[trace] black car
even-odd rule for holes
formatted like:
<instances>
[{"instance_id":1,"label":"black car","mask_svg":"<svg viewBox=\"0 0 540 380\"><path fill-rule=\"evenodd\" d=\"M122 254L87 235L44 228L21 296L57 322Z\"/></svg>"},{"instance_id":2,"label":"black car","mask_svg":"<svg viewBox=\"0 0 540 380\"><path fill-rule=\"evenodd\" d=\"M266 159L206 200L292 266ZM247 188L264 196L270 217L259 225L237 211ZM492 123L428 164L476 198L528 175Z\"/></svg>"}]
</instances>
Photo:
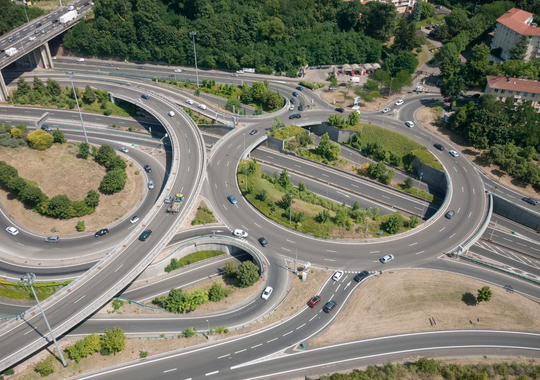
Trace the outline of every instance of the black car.
<instances>
[{"instance_id":1,"label":"black car","mask_svg":"<svg viewBox=\"0 0 540 380\"><path fill-rule=\"evenodd\" d=\"M360 282L364 279L368 277L371 274L367 271L363 271L359 273L354 277L354 279L356 282Z\"/></svg>"},{"instance_id":2,"label":"black car","mask_svg":"<svg viewBox=\"0 0 540 380\"><path fill-rule=\"evenodd\" d=\"M150 164L149 166L148 164L144 166L145 171L149 173L153 172L152 171L151 166L150 168Z\"/></svg>"},{"instance_id":3,"label":"black car","mask_svg":"<svg viewBox=\"0 0 540 380\"><path fill-rule=\"evenodd\" d=\"M40 27L41 27L42 23L41 25L41 22L38 22L35 26L36 29Z\"/></svg>"},{"instance_id":4,"label":"black car","mask_svg":"<svg viewBox=\"0 0 540 380\"><path fill-rule=\"evenodd\" d=\"M304 107L304 106L301 102L300 105L298 107L298 111L303 111Z\"/></svg>"},{"instance_id":5,"label":"black car","mask_svg":"<svg viewBox=\"0 0 540 380\"><path fill-rule=\"evenodd\" d=\"M290 115L289 118L290 119L297 119L301 118L301 115L299 114L292 114L294 115Z\"/></svg>"},{"instance_id":6,"label":"black car","mask_svg":"<svg viewBox=\"0 0 540 380\"><path fill-rule=\"evenodd\" d=\"M149 238L153 231L151 230L146 230L140 235L139 240L141 241L145 241Z\"/></svg>"},{"instance_id":7,"label":"black car","mask_svg":"<svg viewBox=\"0 0 540 380\"><path fill-rule=\"evenodd\" d=\"M534 206L538 203L537 202L535 199L529 197L526 197L522 198L522 200Z\"/></svg>"},{"instance_id":8,"label":"black car","mask_svg":"<svg viewBox=\"0 0 540 380\"><path fill-rule=\"evenodd\" d=\"M142 95L141 93L141 98L148 100L149 98L149 96L147 94L143 93Z\"/></svg>"},{"instance_id":9,"label":"black car","mask_svg":"<svg viewBox=\"0 0 540 380\"><path fill-rule=\"evenodd\" d=\"M137 69L144 70L145 70L145 67L143 66L138 66Z\"/></svg>"},{"instance_id":10,"label":"black car","mask_svg":"<svg viewBox=\"0 0 540 380\"><path fill-rule=\"evenodd\" d=\"M51 22L54 24L60 22L58 21L60 20L56 19Z\"/></svg>"},{"instance_id":11,"label":"black car","mask_svg":"<svg viewBox=\"0 0 540 380\"><path fill-rule=\"evenodd\" d=\"M258 130L257 129L253 129L250 131L250 135L254 135L258 133Z\"/></svg>"},{"instance_id":12,"label":"black car","mask_svg":"<svg viewBox=\"0 0 540 380\"><path fill-rule=\"evenodd\" d=\"M444 146L438 143L437 143L433 145L435 146L434 147L439 150L441 151L444 150Z\"/></svg>"},{"instance_id":13,"label":"black car","mask_svg":"<svg viewBox=\"0 0 540 380\"><path fill-rule=\"evenodd\" d=\"M337 303L334 301L328 301L323 308L323 311L327 313L328 313L336 307Z\"/></svg>"},{"instance_id":14,"label":"black car","mask_svg":"<svg viewBox=\"0 0 540 380\"><path fill-rule=\"evenodd\" d=\"M106 66L111 67L115 66L114 65L113 63L107 63Z\"/></svg>"},{"instance_id":15,"label":"black car","mask_svg":"<svg viewBox=\"0 0 540 380\"><path fill-rule=\"evenodd\" d=\"M46 125L42 125L41 128L43 130L49 132L53 131L53 130L50 126Z\"/></svg>"},{"instance_id":16,"label":"black car","mask_svg":"<svg viewBox=\"0 0 540 380\"><path fill-rule=\"evenodd\" d=\"M105 228L106 229L101 229L97 231L94 235L96 238L107 234L109 233L109 230Z\"/></svg>"},{"instance_id":17,"label":"black car","mask_svg":"<svg viewBox=\"0 0 540 380\"><path fill-rule=\"evenodd\" d=\"M268 244L267 240L263 237L259 238L258 240L261 245L261 246L266 247L268 246Z\"/></svg>"},{"instance_id":18,"label":"black car","mask_svg":"<svg viewBox=\"0 0 540 380\"><path fill-rule=\"evenodd\" d=\"M335 111L342 113L344 112L344 108L338 107L339 108L335 108Z\"/></svg>"},{"instance_id":19,"label":"black car","mask_svg":"<svg viewBox=\"0 0 540 380\"><path fill-rule=\"evenodd\" d=\"M295 104L296 103L296 99L292 98L291 97L290 102L291 104Z\"/></svg>"}]
</instances>

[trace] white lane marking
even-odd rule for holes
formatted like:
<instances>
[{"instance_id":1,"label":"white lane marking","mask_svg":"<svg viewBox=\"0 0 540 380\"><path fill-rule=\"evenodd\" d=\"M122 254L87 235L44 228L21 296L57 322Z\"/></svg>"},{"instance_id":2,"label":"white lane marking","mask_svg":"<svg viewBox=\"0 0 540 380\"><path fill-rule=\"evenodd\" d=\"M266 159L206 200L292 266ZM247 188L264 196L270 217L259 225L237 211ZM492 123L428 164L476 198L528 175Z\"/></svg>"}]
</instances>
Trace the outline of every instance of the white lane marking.
<instances>
[{"instance_id":1,"label":"white lane marking","mask_svg":"<svg viewBox=\"0 0 540 380\"><path fill-rule=\"evenodd\" d=\"M207 376L213 375L219 373L219 371L213 371L215 372L211 372L204 375Z\"/></svg>"},{"instance_id":2,"label":"white lane marking","mask_svg":"<svg viewBox=\"0 0 540 380\"><path fill-rule=\"evenodd\" d=\"M358 188L360 187L354 184L351 184L351 186Z\"/></svg>"},{"instance_id":3,"label":"white lane marking","mask_svg":"<svg viewBox=\"0 0 540 380\"><path fill-rule=\"evenodd\" d=\"M282 335L284 337L292 333L294 331L291 331Z\"/></svg>"},{"instance_id":4,"label":"white lane marking","mask_svg":"<svg viewBox=\"0 0 540 380\"><path fill-rule=\"evenodd\" d=\"M246 226L241 225L241 227L242 227L247 231L248 231L250 230L245 227Z\"/></svg>"},{"instance_id":5,"label":"white lane marking","mask_svg":"<svg viewBox=\"0 0 540 380\"><path fill-rule=\"evenodd\" d=\"M461 209L462 208L458 208L457 213L459 213Z\"/></svg>"},{"instance_id":6,"label":"white lane marking","mask_svg":"<svg viewBox=\"0 0 540 380\"><path fill-rule=\"evenodd\" d=\"M295 167L301 168L301 166L299 165L294 164Z\"/></svg>"},{"instance_id":7,"label":"white lane marking","mask_svg":"<svg viewBox=\"0 0 540 380\"><path fill-rule=\"evenodd\" d=\"M408 246L413 246L417 244L417 242L413 243Z\"/></svg>"},{"instance_id":8,"label":"white lane marking","mask_svg":"<svg viewBox=\"0 0 540 380\"><path fill-rule=\"evenodd\" d=\"M261 226L256 223L254 223L257 227L262 228Z\"/></svg>"},{"instance_id":9,"label":"white lane marking","mask_svg":"<svg viewBox=\"0 0 540 380\"><path fill-rule=\"evenodd\" d=\"M170 372L178 370L176 369L178 368L174 368L172 369L171 369L163 371L163 373L167 373Z\"/></svg>"},{"instance_id":10,"label":"white lane marking","mask_svg":"<svg viewBox=\"0 0 540 380\"><path fill-rule=\"evenodd\" d=\"M348 198L350 198L350 196L340 192L341 191L336 191L337 193L344 196Z\"/></svg>"},{"instance_id":11,"label":"white lane marking","mask_svg":"<svg viewBox=\"0 0 540 380\"><path fill-rule=\"evenodd\" d=\"M452 234L449 238L450 239L456 235L456 233Z\"/></svg>"},{"instance_id":12,"label":"white lane marking","mask_svg":"<svg viewBox=\"0 0 540 380\"><path fill-rule=\"evenodd\" d=\"M266 342L269 343L274 341L278 339L279 338L275 338Z\"/></svg>"},{"instance_id":13,"label":"white lane marking","mask_svg":"<svg viewBox=\"0 0 540 380\"><path fill-rule=\"evenodd\" d=\"M305 326L307 324L305 323L300 326L295 329L297 330Z\"/></svg>"},{"instance_id":14,"label":"white lane marking","mask_svg":"<svg viewBox=\"0 0 540 380\"><path fill-rule=\"evenodd\" d=\"M84 295L82 296L74 302L74 304L78 302L86 296Z\"/></svg>"},{"instance_id":15,"label":"white lane marking","mask_svg":"<svg viewBox=\"0 0 540 380\"><path fill-rule=\"evenodd\" d=\"M32 332L36 330L32 329L23 334L26 335L27 335L27 334Z\"/></svg>"},{"instance_id":16,"label":"white lane marking","mask_svg":"<svg viewBox=\"0 0 540 380\"><path fill-rule=\"evenodd\" d=\"M253 349L257 347L262 346L262 343L251 347L251 349Z\"/></svg>"},{"instance_id":17,"label":"white lane marking","mask_svg":"<svg viewBox=\"0 0 540 380\"><path fill-rule=\"evenodd\" d=\"M323 173L322 172L322 176L328 177L329 179L329 176Z\"/></svg>"},{"instance_id":18,"label":"white lane marking","mask_svg":"<svg viewBox=\"0 0 540 380\"><path fill-rule=\"evenodd\" d=\"M229 164L230 160L229 162L228 160L226 165L228 168Z\"/></svg>"},{"instance_id":19,"label":"white lane marking","mask_svg":"<svg viewBox=\"0 0 540 380\"><path fill-rule=\"evenodd\" d=\"M218 357L218 359L224 358L230 356L230 354L228 354Z\"/></svg>"},{"instance_id":20,"label":"white lane marking","mask_svg":"<svg viewBox=\"0 0 540 380\"><path fill-rule=\"evenodd\" d=\"M457 171L457 170L454 166L453 168L456 173Z\"/></svg>"},{"instance_id":21,"label":"white lane marking","mask_svg":"<svg viewBox=\"0 0 540 380\"><path fill-rule=\"evenodd\" d=\"M100 241L99 241L95 243L92 243L92 245L100 244L102 242Z\"/></svg>"},{"instance_id":22,"label":"white lane marking","mask_svg":"<svg viewBox=\"0 0 540 380\"><path fill-rule=\"evenodd\" d=\"M241 353L246 351L248 349L244 349L239 351L238 351L233 354L236 354Z\"/></svg>"},{"instance_id":23,"label":"white lane marking","mask_svg":"<svg viewBox=\"0 0 540 380\"><path fill-rule=\"evenodd\" d=\"M232 142L228 147L229 149L232 145Z\"/></svg>"},{"instance_id":24,"label":"white lane marking","mask_svg":"<svg viewBox=\"0 0 540 380\"><path fill-rule=\"evenodd\" d=\"M291 243L295 244L295 242L288 239L285 240Z\"/></svg>"},{"instance_id":25,"label":"white lane marking","mask_svg":"<svg viewBox=\"0 0 540 380\"><path fill-rule=\"evenodd\" d=\"M462 194L464 191L464 187L462 185Z\"/></svg>"},{"instance_id":26,"label":"white lane marking","mask_svg":"<svg viewBox=\"0 0 540 380\"><path fill-rule=\"evenodd\" d=\"M517 198L509 194L505 194L508 196L515 199Z\"/></svg>"},{"instance_id":27,"label":"white lane marking","mask_svg":"<svg viewBox=\"0 0 540 380\"><path fill-rule=\"evenodd\" d=\"M227 211L227 209L224 204L222 204L223 208Z\"/></svg>"},{"instance_id":28,"label":"white lane marking","mask_svg":"<svg viewBox=\"0 0 540 380\"><path fill-rule=\"evenodd\" d=\"M421 251L417 253L416 254L416 255L424 253L426 251Z\"/></svg>"},{"instance_id":29,"label":"white lane marking","mask_svg":"<svg viewBox=\"0 0 540 380\"><path fill-rule=\"evenodd\" d=\"M282 249L290 252L292 250L282 247L280 248Z\"/></svg>"},{"instance_id":30,"label":"white lane marking","mask_svg":"<svg viewBox=\"0 0 540 380\"><path fill-rule=\"evenodd\" d=\"M273 159L273 157L267 155L266 157L272 159Z\"/></svg>"},{"instance_id":31,"label":"white lane marking","mask_svg":"<svg viewBox=\"0 0 540 380\"><path fill-rule=\"evenodd\" d=\"M241 146L241 143L236 149L238 150Z\"/></svg>"},{"instance_id":32,"label":"white lane marking","mask_svg":"<svg viewBox=\"0 0 540 380\"><path fill-rule=\"evenodd\" d=\"M467 170L464 166L462 169L466 172L467 172Z\"/></svg>"},{"instance_id":33,"label":"white lane marking","mask_svg":"<svg viewBox=\"0 0 540 380\"><path fill-rule=\"evenodd\" d=\"M326 258L323 260L328 261L334 262L336 260L332 259L328 259Z\"/></svg>"},{"instance_id":34,"label":"white lane marking","mask_svg":"<svg viewBox=\"0 0 540 380\"><path fill-rule=\"evenodd\" d=\"M315 319L317 315L314 315L310 320L309 318L309 322L310 322L314 319Z\"/></svg>"},{"instance_id":35,"label":"white lane marking","mask_svg":"<svg viewBox=\"0 0 540 380\"><path fill-rule=\"evenodd\" d=\"M535 247L531 247L529 248L536 251L540 251L540 249L534 248Z\"/></svg>"},{"instance_id":36,"label":"white lane marking","mask_svg":"<svg viewBox=\"0 0 540 380\"><path fill-rule=\"evenodd\" d=\"M503 240L509 241L512 242L512 240L507 238L503 238Z\"/></svg>"},{"instance_id":37,"label":"white lane marking","mask_svg":"<svg viewBox=\"0 0 540 380\"><path fill-rule=\"evenodd\" d=\"M115 271L115 274L123 265L122 263Z\"/></svg>"},{"instance_id":38,"label":"white lane marking","mask_svg":"<svg viewBox=\"0 0 540 380\"><path fill-rule=\"evenodd\" d=\"M368 253L380 253L380 251L371 251Z\"/></svg>"},{"instance_id":39,"label":"white lane marking","mask_svg":"<svg viewBox=\"0 0 540 380\"><path fill-rule=\"evenodd\" d=\"M219 159L217 165L221 164L220 163L220 160Z\"/></svg>"},{"instance_id":40,"label":"white lane marking","mask_svg":"<svg viewBox=\"0 0 540 380\"><path fill-rule=\"evenodd\" d=\"M26 246L24 244L17 242L17 244L21 245L22 246Z\"/></svg>"},{"instance_id":41,"label":"white lane marking","mask_svg":"<svg viewBox=\"0 0 540 380\"><path fill-rule=\"evenodd\" d=\"M446 227L444 227L438 232L442 232Z\"/></svg>"},{"instance_id":42,"label":"white lane marking","mask_svg":"<svg viewBox=\"0 0 540 380\"><path fill-rule=\"evenodd\" d=\"M516 244L526 247L527 247L527 245L517 242L516 243Z\"/></svg>"},{"instance_id":43,"label":"white lane marking","mask_svg":"<svg viewBox=\"0 0 540 380\"><path fill-rule=\"evenodd\" d=\"M325 250L328 252L335 253L338 251L330 250Z\"/></svg>"},{"instance_id":44,"label":"white lane marking","mask_svg":"<svg viewBox=\"0 0 540 380\"><path fill-rule=\"evenodd\" d=\"M342 284L338 285L337 289L336 287L336 293L338 291L341 285Z\"/></svg>"},{"instance_id":45,"label":"white lane marking","mask_svg":"<svg viewBox=\"0 0 540 380\"><path fill-rule=\"evenodd\" d=\"M472 214L472 212L470 212L468 216L468 218L470 218Z\"/></svg>"},{"instance_id":46,"label":"white lane marking","mask_svg":"<svg viewBox=\"0 0 540 380\"><path fill-rule=\"evenodd\" d=\"M473 189L473 194L475 194L475 189L473 187L472 191Z\"/></svg>"},{"instance_id":47,"label":"white lane marking","mask_svg":"<svg viewBox=\"0 0 540 380\"><path fill-rule=\"evenodd\" d=\"M390 197L383 195L382 196L383 198L390 199Z\"/></svg>"}]
</instances>

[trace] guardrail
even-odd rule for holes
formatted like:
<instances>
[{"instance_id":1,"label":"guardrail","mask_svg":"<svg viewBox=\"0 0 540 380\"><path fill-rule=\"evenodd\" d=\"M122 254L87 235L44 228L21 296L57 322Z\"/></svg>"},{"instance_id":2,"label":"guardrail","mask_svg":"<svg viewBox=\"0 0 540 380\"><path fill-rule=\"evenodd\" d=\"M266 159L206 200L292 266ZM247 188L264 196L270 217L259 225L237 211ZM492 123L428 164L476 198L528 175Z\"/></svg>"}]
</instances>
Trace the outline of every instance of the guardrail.
<instances>
[{"instance_id":1,"label":"guardrail","mask_svg":"<svg viewBox=\"0 0 540 380\"><path fill-rule=\"evenodd\" d=\"M493 209L493 197L492 193L489 193L489 203L487 215L479 229L464 243L457 247L457 249L453 251L458 253L462 252L466 250L468 246L476 242L486 230L489 224L491 217Z\"/></svg>"},{"instance_id":2,"label":"guardrail","mask_svg":"<svg viewBox=\"0 0 540 380\"><path fill-rule=\"evenodd\" d=\"M100 307L111 299L122 289L131 282L150 264L176 232L176 228L183 222L199 194L203 183L206 157L203 137L191 118L184 114L186 118L194 127L199 140L199 147L202 154L201 164L199 168L198 182L194 190L193 195L184 208L183 212L170 229L168 233L157 246L128 273L105 293L88 305L69 320L54 328L55 334L59 335L72 328L92 314ZM147 214L142 223L116 247L90 269L73 282L67 287L43 301L41 306L46 309L87 282L94 274L105 266L139 233L145 222L158 212L160 208L155 208L153 214ZM45 339L39 339L22 350L6 359L0 363L0 371L18 362L36 350L50 343ZM145 105L141 105L157 118L171 135L173 170L177 171L179 166L179 158L174 155L178 146L177 137L168 123L162 116ZM20 315L0 326L0 329L5 329L20 319ZM37 311L37 305L27 310L24 314L30 313L34 316ZM165 185L170 187L169 181L173 181L170 176Z\"/></svg>"}]
</instances>

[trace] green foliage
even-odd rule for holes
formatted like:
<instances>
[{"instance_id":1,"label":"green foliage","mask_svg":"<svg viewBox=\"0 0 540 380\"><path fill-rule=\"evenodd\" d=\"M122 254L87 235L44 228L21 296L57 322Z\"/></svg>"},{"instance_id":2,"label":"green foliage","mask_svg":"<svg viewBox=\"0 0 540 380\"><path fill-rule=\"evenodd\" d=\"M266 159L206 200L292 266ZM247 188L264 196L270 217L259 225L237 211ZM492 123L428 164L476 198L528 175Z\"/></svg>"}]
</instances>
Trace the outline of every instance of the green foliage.
<instances>
[{"instance_id":1,"label":"green foliage","mask_svg":"<svg viewBox=\"0 0 540 380\"><path fill-rule=\"evenodd\" d=\"M78 145L79 149L77 156L78 158L87 159L89 155L90 147L88 143L84 142L83 142Z\"/></svg>"},{"instance_id":2,"label":"green foliage","mask_svg":"<svg viewBox=\"0 0 540 380\"><path fill-rule=\"evenodd\" d=\"M253 262L249 261L243 261L238 267L236 274L238 281L239 287L245 288L251 286L256 283L259 279L260 275L259 274L259 268Z\"/></svg>"},{"instance_id":3,"label":"green foliage","mask_svg":"<svg viewBox=\"0 0 540 380\"><path fill-rule=\"evenodd\" d=\"M146 358L148 356L148 352L146 351L140 351L140 358Z\"/></svg>"},{"instance_id":4,"label":"green foliage","mask_svg":"<svg viewBox=\"0 0 540 380\"><path fill-rule=\"evenodd\" d=\"M39 373L41 377L45 377L53 373L54 371L54 357L52 356L48 356L47 358L37 364L34 368L35 372Z\"/></svg>"},{"instance_id":5,"label":"green foliage","mask_svg":"<svg viewBox=\"0 0 540 380\"><path fill-rule=\"evenodd\" d=\"M125 344L126 336L124 331L119 327L114 327L110 330L104 330L103 335L101 339L101 350L105 349L107 351L114 354L121 351L125 348Z\"/></svg>"},{"instance_id":6,"label":"green foliage","mask_svg":"<svg viewBox=\"0 0 540 380\"><path fill-rule=\"evenodd\" d=\"M115 193L119 192L124 189L127 179L127 175L125 171L121 169L115 169L106 173L106 174L100 184L100 188L103 192L108 193Z\"/></svg>"},{"instance_id":7,"label":"green foliage","mask_svg":"<svg viewBox=\"0 0 540 380\"><path fill-rule=\"evenodd\" d=\"M398 214L393 214L393 215L389 217L387 221L381 226L386 232L390 234L394 234L398 233L403 226L403 218Z\"/></svg>"},{"instance_id":8,"label":"green foliage","mask_svg":"<svg viewBox=\"0 0 540 380\"><path fill-rule=\"evenodd\" d=\"M412 215L407 223L408 227L413 228L414 228L418 225L419 221L417 217L413 215L413 217Z\"/></svg>"},{"instance_id":9,"label":"green foliage","mask_svg":"<svg viewBox=\"0 0 540 380\"><path fill-rule=\"evenodd\" d=\"M40 150L45 150L51 147L54 141L53 136L45 131L41 129L28 134L27 138L29 143L29 146L35 149Z\"/></svg>"},{"instance_id":10,"label":"green foliage","mask_svg":"<svg viewBox=\"0 0 540 380\"><path fill-rule=\"evenodd\" d=\"M318 146L316 150L318 154L329 161L333 161L338 159L341 151L340 145L332 142L329 137L328 133L326 133L321 137L321 141Z\"/></svg>"},{"instance_id":11,"label":"green foliage","mask_svg":"<svg viewBox=\"0 0 540 380\"><path fill-rule=\"evenodd\" d=\"M52 217L60 219L70 219L73 215L71 204L71 202L66 195L57 195L50 199L47 206L46 214Z\"/></svg>"},{"instance_id":12,"label":"green foliage","mask_svg":"<svg viewBox=\"0 0 540 380\"><path fill-rule=\"evenodd\" d=\"M229 329L224 326L218 326L213 328L214 332L218 334L224 334L229 332Z\"/></svg>"},{"instance_id":13,"label":"green foliage","mask_svg":"<svg viewBox=\"0 0 540 380\"><path fill-rule=\"evenodd\" d=\"M411 177L407 177L404 182L404 184L403 182L405 188L408 189L412 187L413 183L413 179Z\"/></svg>"},{"instance_id":14,"label":"green foliage","mask_svg":"<svg viewBox=\"0 0 540 380\"><path fill-rule=\"evenodd\" d=\"M424 20L433 16L435 12L434 6L429 3L425 2L423 2L421 9L421 20Z\"/></svg>"},{"instance_id":15,"label":"green foliage","mask_svg":"<svg viewBox=\"0 0 540 380\"><path fill-rule=\"evenodd\" d=\"M85 222L83 221L78 221L77 224L76 228L78 232L84 232L86 228L85 226Z\"/></svg>"},{"instance_id":16,"label":"green foliage","mask_svg":"<svg viewBox=\"0 0 540 380\"><path fill-rule=\"evenodd\" d=\"M197 334L194 328L192 327L188 327L184 332L184 337L189 338Z\"/></svg>"},{"instance_id":17,"label":"green foliage","mask_svg":"<svg viewBox=\"0 0 540 380\"><path fill-rule=\"evenodd\" d=\"M331 216L328 210L321 210L323 211L319 212L315 218L315 220L319 223L326 223L329 221L330 221Z\"/></svg>"},{"instance_id":18,"label":"green foliage","mask_svg":"<svg viewBox=\"0 0 540 380\"><path fill-rule=\"evenodd\" d=\"M489 286L485 286L478 290L477 296L476 298L478 303L483 302L488 302L491 300L492 296L492 292Z\"/></svg>"},{"instance_id":19,"label":"green foliage","mask_svg":"<svg viewBox=\"0 0 540 380\"><path fill-rule=\"evenodd\" d=\"M93 90L90 86L91 85L87 85L85 88L85 91L82 99L84 103L89 104L91 104L95 102L97 98Z\"/></svg>"},{"instance_id":20,"label":"green foliage","mask_svg":"<svg viewBox=\"0 0 540 380\"><path fill-rule=\"evenodd\" d=\"M113 110L109 108L108 108L104 110L103 113L106 116L108 116L112 114L113 112Z\"/></svg>"},{"instance_id":21,"label":"green foliage","mask_svg":"<svg viewBox=\"0 0 540 380\"><path fill-rule=\"evenodd\" d=\"M347 123L346 121L341 115L337 114L333 114L329 117L328 124L330 125L341 129L345 127Z\"/></svg>"},{"instance_id":22,"label":"green foliage","mask_svg":"<svg viewBox=\"0 0 540 380\"><path fill-rule=\"evenodd\" d=\"M118 311L123 305L124 307L125 302L122 300L118 299L114 299L112 303L113 309L114 311Z\"/></svg>"},{"instance_id":23,"label":"green foliage","mask_svg":"<svg viewBox=\"0 0 540 380\"><path fill-rule=\"evenodd\" d=\"M172 258L170 264L166 266L165 271L168 273L174 270L193 263L204 260L224 254L223 251L217 250L202 250L189 254L185 256L180 259Z\"/></svg>"},{"instance_id":24,"label":"green foliage","mask_svg":"<svg viewBox=\"0 0 540 380\"><path fill-rule=\"evenodd\" d=\"M214 302L218 302L219 301L226 296L226 292L222 285L219 283L213 283L208 292L208 296L210 301Z\"/></svg>"},{"instance_id":25,"label":"green foliage","mask_svg":"<svg viewBox=\"0 0 540 380\"><path fill-rule=\"evenodd\" d=\"M225 273L225 277L227 277L231 278L236 277L237 269L235 264L233 263L235 262L227 261L224 268Z\"/></svg>"},{"instance_id":26,"label":"green foliage","mask_svg":"<svg viewBox=\"0 0 540 380\"><path fill-rule=\"evenodd\" d=\"M316 90L316 89L324 87L326 85L323 83L316 82L303 80L301 82L300 80L300 85L308 88L312 90Z\"/></svg>"},{"instance_id":27,"label":"green foliage","mask_svg":"<svg viewBox=\"0 0 540 380\"><path fill-rule=\"evenodd\" d=\"M358 112L351 112L348 117L347 122L347 123L349 126L353 126L359 123L361 119L360 113Z\"/></svg>"},{"instance_id":28,"label":"green foliage","mask_svg":"<svg viewBox=\"0 0 540 380\"><path fill-rule=\"evenodd\" d=\"M54 132L53 130L53 142L58 144L62 144L66 142L67 142L67 140L64 135L63 131L57 128Z\"/></svg>"},{"instance_id":29,"label":"green foliage","mask_svg":"<svg viewBox=\"0 0 540 380\"><path fill-rule=\"evenodd\" d=\"M10 376L15 374L15 372L13 368L8 368L10 369L7 369L1 373L1 375Z\"/></svg>"},{"instance_id":30,"label":"green foliage","mask_svg":"<svg viewBox=\"0 0 540 380\"><path fill-rule=\"evenodd\" d=\"M79 341L72 345L68 346L65 350L71 360L72 359L78 363L81 359L100 351L102 347L101 338L98 334L92 334L87 336L82 340Z\"/></svg>"}]
</instances>

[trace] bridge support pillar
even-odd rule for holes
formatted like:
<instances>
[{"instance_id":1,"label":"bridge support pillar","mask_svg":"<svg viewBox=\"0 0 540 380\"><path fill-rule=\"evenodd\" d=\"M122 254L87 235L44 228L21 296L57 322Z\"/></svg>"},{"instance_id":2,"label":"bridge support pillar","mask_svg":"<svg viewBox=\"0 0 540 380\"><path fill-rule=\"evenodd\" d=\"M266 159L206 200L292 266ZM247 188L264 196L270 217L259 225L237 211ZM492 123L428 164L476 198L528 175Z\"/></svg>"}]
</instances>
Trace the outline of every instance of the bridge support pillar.
<instances>
[{"instance_id":1,"label":"bridge support pillar","mask_svg":"<svg viewBox=\"0 0 540 380\"><path fill-rule=\"evenodd\" d=\"M44 64L44 68L47 69L54 69L54 62L52 59L48 42L43 45L40 46L41 57Z\"/></svg>"},{"instance_id":2,"label":"bridge support pillar","mask_svg":"<svg viewBox=\"0 0 540 380\"><path fill-rule=\"evenodd\" d=\"M9 94L1 71L0 72L0 101L6 101Z\"/></svg>"}]
</instances>

